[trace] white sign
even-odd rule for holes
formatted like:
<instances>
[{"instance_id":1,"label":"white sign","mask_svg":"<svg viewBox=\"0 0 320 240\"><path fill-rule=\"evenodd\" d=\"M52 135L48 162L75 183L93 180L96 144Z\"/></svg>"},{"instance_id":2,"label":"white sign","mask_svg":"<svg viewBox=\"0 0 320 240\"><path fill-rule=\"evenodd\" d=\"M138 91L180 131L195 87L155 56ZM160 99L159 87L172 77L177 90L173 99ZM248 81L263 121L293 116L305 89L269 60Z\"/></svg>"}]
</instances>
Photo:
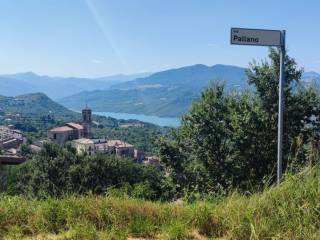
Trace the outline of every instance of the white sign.
<instances>
[{"instance_id":1,"label":"white sign","mask_svg":"<svg viewBox=\"0 0 320 240\"><path fill-rule=\"evenodd\" d=\"M243 45L247 45L268 46L281 46L281 31L275 30L270 30L250 29L236 28L232 28L231 31L231 44Z\"/></svg>"}]
</instances>

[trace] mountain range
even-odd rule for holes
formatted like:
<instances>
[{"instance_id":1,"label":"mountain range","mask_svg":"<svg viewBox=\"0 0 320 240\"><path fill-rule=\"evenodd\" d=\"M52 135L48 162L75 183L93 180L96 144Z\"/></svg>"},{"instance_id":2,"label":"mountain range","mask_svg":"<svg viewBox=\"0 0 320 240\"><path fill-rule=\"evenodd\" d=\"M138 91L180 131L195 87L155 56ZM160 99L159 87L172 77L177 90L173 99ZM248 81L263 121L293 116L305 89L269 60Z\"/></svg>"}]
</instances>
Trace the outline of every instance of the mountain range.
<instances>
[{"instance_id":1,"label":"mountain range","mask_svg":"<svg viewBox=\"0 0 320 240\"><path fill-rule=\"evenodd\" d=\"M9 96L14 96L38 92L44 93L51 98L54 99L62 98L68 96L84 91L87 91L101 89L107 89L111 86L118 83L125 82L135 79L139 77L148 76L150 73L145 73L129 75L116 75L104 77L96 78L88 78L66 77L59 77L41 76L36 74L32 72L27 72L23 73L13 74L0 75L0 95Z\"/></svg>"},{"instance_id":2,"label":"mountain range","mask_svg":"<svg viewBox=\"0 0 320 240\"><path fill-rule=\"evenodd\" d=\"M245 68L223 65L215 65L211 67L199 64L191 66L168 70L152 74L149 76L140 78L130 81L116 84L105 90L86 91L58 100L63 105L73 109L78 109L85 104L87 104L96 111L113 112L120 112L172 117L180 116L187 111L194 100L199 98L202 90L213 80L219 80L225 83L227 89L243 89L248 88L245 72Z\"/></svg>"},{"instance_id":3,"label":"mountain range","mask_svg":"<svg viewBox=\"0 0 320 240\"><path fill-rule=\"evenodd\" d=\"M245 68L220 64L212 66L198 64L181 68L171 69L151 74L147 73L135 75L116 75L107 77L90 79L86 78L71 78L40 76L30 72L10 75L0 75L0 94L10 96L18 95L36 92L43 92L67 108L72 109L79 110L87 104L96 112L108 112L129 113L150 115L172 117L179 117L183 114L188 111L192 102L199 98L203 89L209 85L211 81L217 80L225 83L226 90L237 90L250 89L247 83ZM314 84L319 86L320 80L320 74L313 72L305 72L302 79L307 84Z\"/></svg>"},{"instance_id":4,"label":"mountain range","mask_svg":"<svg viewBox=\"0 0 320 240\"><path fill-rule=\"evenodd\" d=\"M313 71L309 71L311 72L305 72L302 77L302 81L308 84L312 84L318 86L319 88L320 84L320 74Z\"/></svg>"}]
</instances>

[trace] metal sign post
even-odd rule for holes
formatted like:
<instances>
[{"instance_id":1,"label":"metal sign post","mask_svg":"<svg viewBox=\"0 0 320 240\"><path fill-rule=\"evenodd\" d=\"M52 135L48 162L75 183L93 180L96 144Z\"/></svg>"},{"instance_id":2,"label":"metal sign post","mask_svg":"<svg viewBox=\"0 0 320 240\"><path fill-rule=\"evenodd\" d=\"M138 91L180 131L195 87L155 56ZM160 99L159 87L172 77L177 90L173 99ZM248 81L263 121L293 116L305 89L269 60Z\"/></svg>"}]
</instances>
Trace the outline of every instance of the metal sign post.
<instances>
[{"instance_id":1,"label":"metal sign post","mask_svg":"<svg viewBox=\"0 0 320 240\"><path fill-rule=\"evenodd\" d=\"M278 126L277 164L277 184L280 184L282 176L282 158L283 128L284 97L283 91L285 78L284 74L285 70L284 62L285 60L285 30L282 31L278 30L251 29L238 28L231 28L231 38L230 40L231 44L240 45L266 46L278 47L280 54L280 61L279 84L279 95L278 118Z\"/></svg>"},{"instance_id":2,"label":"metal sign post","mask_svg":"<svg viewBox=\"0 0 320 240\"><path fill-rule=\"evenodd\" d=\"M280 62L279 83L279 94L278 115L278 139L277 160L277 184L280 184L282 177L282 152L283 132L283 122L284 102L284 95L283 91L284 87L284 76L285 68L284 64L285 58L285 50L286 52L285 45L285 31L284 29L281 33L281 46L279 47L280 53Z\"/></svg>"}]
</instances>

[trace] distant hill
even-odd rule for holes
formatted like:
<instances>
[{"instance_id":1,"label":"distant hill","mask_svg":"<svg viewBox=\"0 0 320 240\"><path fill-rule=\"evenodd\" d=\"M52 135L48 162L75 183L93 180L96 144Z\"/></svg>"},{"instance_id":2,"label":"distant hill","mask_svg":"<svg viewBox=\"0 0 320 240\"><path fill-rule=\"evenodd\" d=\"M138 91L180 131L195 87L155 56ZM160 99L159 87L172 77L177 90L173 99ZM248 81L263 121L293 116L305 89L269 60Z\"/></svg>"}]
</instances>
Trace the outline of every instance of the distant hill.
<instances>
[{"instance_id":1,"label":"distant hill","mask_svg":"<svg viewBox=\"0 0 320 240\"><path fill-rule=\"evenodd\" d=\"M60 103L72 109L80 109L83 103L87 103L94 111L103 112L119 112L140 114L160 116L178 116L187 111L191 102L198 98L198 93L193 92L176 88L174 89L163 88L151 89L147 89L119 90L117 89L101 91L95 91L85 92L59 100Z\"/></svg>"},{"instance_id":2,"label":"distant hill","mask_svg":"<svg viewBox=\"0 0 320 240\"><path fill-rule=\"evenodd\" d=\"M320 87L320 74L312 71L310 72L305 72L303 75L302 79L306 84L313 85L319 87Z\"/></svg>"},{"instance_id":3,"label":"distant hill","mask_svg":"<svg viewBox=\"0 0 320 240\"><path fill-rule=\"evenodd\" d=\"M208 86L208 83L212 80L219 80L225 82L227 88L246 88L247 86L245 72L245 68L237 67L236 66L222 65L218 64L211 67L200 64L179 68L167 70L161 72L155 73L147 77L141 78L136 79L131 81L113 85L111 88L116 89L128 90L129 89L142 89L153 88L166 87L171 88L182 87L186 89L195 90L203 89L204 87Z\"/></svg>"},{"instance_id":4,"label":"distant hill","mask_svg":"<svg viewBox=\"0 0 320 240\"><path fill-rule=\"evenodd\" d=\"M81 113L72 111L65 107L53 101L49 97L42 93L33 93L31 94L22 95L15 97L8 97L0 95L0 116L4 114L12 114L12 123L18 123L20 127L22 125L20 124L26 120L30 122L37 127L39 131L44 130L46 131L50 127L62 124L67 121L81 121ZM97 122L103 126L112 128L114 127L118 127L122 125L133 125L137 124L144 127L149 128L157 128L155 125L137 120L124 120L101 116L93 115L93 121ZM5 119L2 117L0 117L0 126ZM18 113L20 116L16 117ZM50 121L49 125L46 124ZM48 121L45 123L42 121ZM11 118L10 116L7 118ZM54 119L54 121L50 120Z\"/></svg>"},{"instance_id":5,"label":"distant hill","mask_svg":"<svg viewBox=\"0 0 320 240\"><path fill-rule=\"evenodd\" d=\"M0 96L0 107L4 112L9 113L9 112L14 113L20 113L24 116L28 116L32 117L43 116L47 115L50 113L54 114L55 117L72 119L80 116L78 114L55 102L48 97L42 93L32 93L34 94L21 95L16 97L12 97Z\"/></svg>"},{"instance_id":6,"label":"distant hill","mask_svg":"<svg viewBox=\"0 0 320 240\"><path fill-rule=\"evenodd\" d=\"M25 73L12 74L4 75L0 75L0 95L9 96L15 96L19 95L32 93L37 92L43 92L51 98L56 99L68 96L84 91L94 90L101 89L107 89L111 86L115 84L132 80L138 77L141 77L149 75L149 73L145 73L129 75L117 75L98 78L92 78L60 77L41 76L31 72L27 72Z\"/></svg>"},{"instance_id":7,"label":"distant hill","mask_svg":"<svg viewBox=\"0 0 320 240\"><path fill-rule=\"evenodd\" d=\"M218 80L225 83L227 89L244 89L249 88L246 81L245 68L223 65L215 65L211 67L199 64L197 65L189 66L176 69L172 69L156 73L149 76L118 84L113 85L111 89L105 90L87 91L58 100L58 102L69 108L78 109L86 103L90 105L95 111L120 112L162 116L169 116L173 117L180 116L188 110L192 102L200 96L202 90L213 80Z\"/></svg>"}]
</instances>

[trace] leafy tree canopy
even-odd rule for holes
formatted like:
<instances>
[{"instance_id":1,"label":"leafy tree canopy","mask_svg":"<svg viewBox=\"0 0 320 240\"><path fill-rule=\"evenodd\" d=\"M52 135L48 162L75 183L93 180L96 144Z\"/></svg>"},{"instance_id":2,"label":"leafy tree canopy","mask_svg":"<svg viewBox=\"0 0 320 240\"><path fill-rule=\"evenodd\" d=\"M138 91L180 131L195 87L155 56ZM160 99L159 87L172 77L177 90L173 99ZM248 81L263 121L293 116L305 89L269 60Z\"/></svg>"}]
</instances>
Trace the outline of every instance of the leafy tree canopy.
<instances>
[{"instance_id":1,"label":"leafy tree canopy","mask_svg":"<svg viewBox=\"0 0 320 240\"><path fill-rule=\"evenodd\" d=\"M252 92L225 92L223 83L214 83L202 93L201 99L193 104L189 112L183 117L181 127L173 133L171 138L162 138L159 143L159 153L178 188L185 191L216 192L234 187L249 189L253 186L262 186L266 177L271 177L273 181L276 168L277 138L279 55L278 50L270 48L269 59L259 63L255 62L251 63L247 73L249 83L256 90ZM303 69L298 68L295 59L285 56L285 103L284 126L284 168L289 167L293 170L308 160L309 152L315 150L315 142L318 130L318 119L320 107L320 100L318 92L315 88L302 85L300 81Z\"/></svg>"}]
</instances>

